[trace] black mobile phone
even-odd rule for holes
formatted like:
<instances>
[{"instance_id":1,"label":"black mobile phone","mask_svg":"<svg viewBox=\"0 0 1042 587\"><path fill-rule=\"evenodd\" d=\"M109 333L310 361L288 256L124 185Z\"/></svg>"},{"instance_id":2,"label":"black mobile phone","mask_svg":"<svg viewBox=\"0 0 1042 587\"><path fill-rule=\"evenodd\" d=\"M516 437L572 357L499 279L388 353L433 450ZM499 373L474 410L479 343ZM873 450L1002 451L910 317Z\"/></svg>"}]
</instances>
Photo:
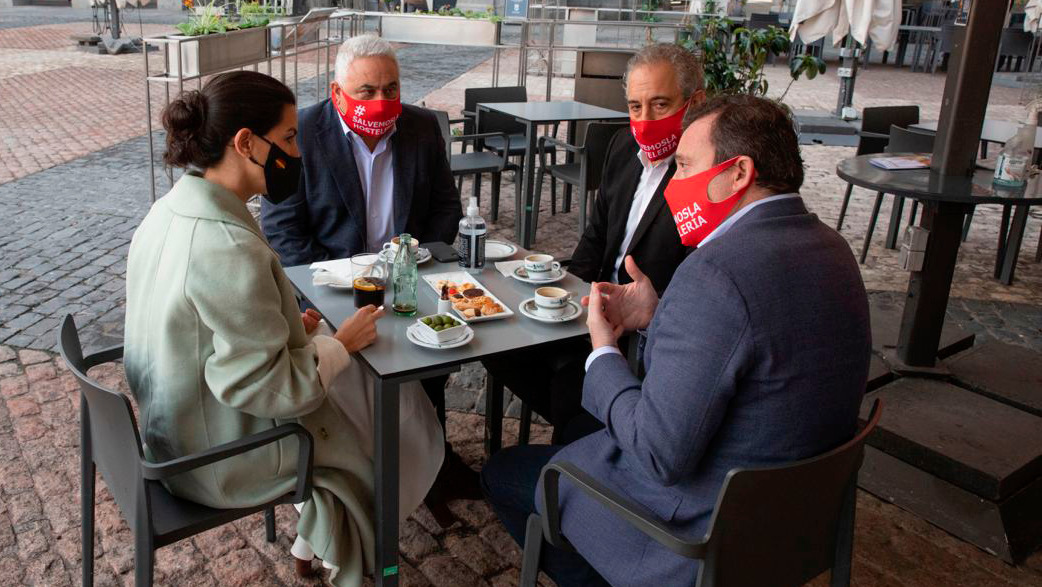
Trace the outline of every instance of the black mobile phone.
<instances>
[{"instance_id":1,"label":"black mobile phone","mask_svg":"<svg viewBox=\"0 0 1042 587\"><path fill-rule=\"evenodd\" d=\"M436 241L422 244L420 246L428 249L437 261L446 263L458 261L458 254L455 248L443 242Z\"/></svg>"}]
</instances>

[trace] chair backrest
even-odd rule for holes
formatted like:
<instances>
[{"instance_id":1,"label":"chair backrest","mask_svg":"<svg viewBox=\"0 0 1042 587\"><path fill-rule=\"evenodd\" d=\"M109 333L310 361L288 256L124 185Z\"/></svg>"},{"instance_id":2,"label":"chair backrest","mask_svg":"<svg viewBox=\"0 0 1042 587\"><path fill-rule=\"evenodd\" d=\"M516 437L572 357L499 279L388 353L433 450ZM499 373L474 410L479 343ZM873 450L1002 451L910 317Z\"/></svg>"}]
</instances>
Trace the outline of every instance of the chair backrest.
<instances>
[{"instance_id":1,"label":"chair backrest","mask_svg":"<svg viewBox=\"0 0 1042 587\"><path fill-rule=\"evenodd\" d=\"M861 131L886 135L890 133L890 127L894 125L904 128L919 122L919 107L914 105L906 106L867 107L863 109ZM880 153L884 152L888 139L861 136L857 151L857 155Z\"/></svg>"},{"instance_id":2,"label":"chair backrest","mask_svg":"<svg viewBox=\"0 0 1042 587\"><path fill-rule=\"evenodd\" d=\"M932 153L936 134L929 131L903 128L893 125L890 127L890 136L889 143L886 148L886 152L893 153Z\"/></svg>"},{"instance_id":3,"label":"chair backrest","mask_svg":"<svg viewBox=\"0 0 1042 587\"><path fill-rule=\"evenodd\" d=\"M875 427L880 417L880 404L877 399L866 425L852 440L822 455L776 468L733 470L726 476L710 525L707 553L700 571L699 585L770 585L778 587L803 585L834 565L840 532L846 530L840 520L847 514L852 520L857 474L862 461L865 440Z\"/></svg>"},{"instance_id":4,"label":"chair backrest","mask_svg":"<svg viewBox=\"0 0 1042 587\"><path fill-rule=\"evenodd\" d=\"M88 365L84 357L75 323L71 315L67 315L59 329L59 350L68 367L78 380L81 391L81 426L88 426L91 457L128 522L135 520L138 503L138 492L145 488L140 464L143 457L140 439L130 401L125 395L105 388L86 375Z\"/></svg>"},{"instance_id":5,"label":"chair backrest","mask_svg":"<svg viewBox=\"0 0 1042 587\"><path fill-rule=\"evenodd\" d=\"M513 102L527 102L527 89L523 86L507 86L505 87L477 88L466 88L464 96L464 109L475 113L477 104L482 103ZM486 112L481 115L481 129L465 128L465 134L492 132L504 132L508 134L524 133L524 126L512 118L502 114L493 112Z\"/></svg>"},{"instance_id":6,"label":"chair backrest","mask_svg":"<svg viewBox=\"0 0 1042 587\"><path fill-rule=\"evenodd\" d=\"M1003 29L1001 36L1000 47L999 54L1003 56L1022 57L1026 57L1029 55L1031 46L1033 39L1033 34L1013 27Z\"/></svg>"},{"instance_id":7,"label":"chair backrest","mask_svg":"<svg viewBox=\"0 0 1042 587\"><path fill-rule=\"evenodd\" d=\"M956 39L960 38L964 35L966 27L957 25L951 23L947 23L942 25L940 34L939 53L952 53Z\"/></svg>"},{"instance_id":8,"label":"chair backrest","mask_svg":"<svg viewBox=\"0 0 1042 587\"><path fill-rule=\"evenodd\" d=\"M448 113L440 110L431 110L434 114L437 120L445 145L447 158L451 161L452 151L452 137Z\"/></svg>"},{"instance_id":9,"label":"chair backrest","mask_svg":"<svg viewBox=\"0 0 1042 587\"><path fill-rule=\"evenodd\" d=\"M590 122L586 128L584 142L586 149L587 190L598 190L612 137L621 129L628 127L629 123L625 122Z\"/></svg>"},{"instance_id":10,"label":"chair backrest","mask_svg":"<svg viewBox=\"0 0 1042 587\"><path fill-rule=\"evenodd\" d=\"M745 27L751 29L766 28L769 26L779 26L780 20L780 15L777 13L751 13Z\"/></svg>"}]
</instances>

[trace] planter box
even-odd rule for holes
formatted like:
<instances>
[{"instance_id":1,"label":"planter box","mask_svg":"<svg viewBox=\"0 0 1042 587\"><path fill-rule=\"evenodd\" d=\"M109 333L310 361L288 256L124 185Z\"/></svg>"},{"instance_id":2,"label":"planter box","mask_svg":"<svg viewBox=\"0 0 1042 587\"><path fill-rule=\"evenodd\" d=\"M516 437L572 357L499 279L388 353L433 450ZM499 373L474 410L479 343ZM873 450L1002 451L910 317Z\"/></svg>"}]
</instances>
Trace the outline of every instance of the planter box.
<instances>
[{"instance_id":1,"label":"planter box","mask_svg":"<svg viewBox=\"0 0 1042 587\"><path fill-rule=\"evenodd\" d=\"M482 19L468 19L463 17L399 14L381 14L381 37L389 41L464 46L497 46L500 41L501 23Z\"/></svg>"},{"instance_id":2,"label":"planter box","mask_svg":"<svg viewBox=\"0 0 1042 587\"><path fill-rule=\"evenodd\" d=\"M179 63L177 52L177 45L172 45L168 54L168 62L167 67L169 75L186 77L209 74L250 64L267 59L269 54L267 27L258 27L225 33L196 36L171 35L167 38L183 40L180 44L181 58Z\"/></svg>"}]
</instances>

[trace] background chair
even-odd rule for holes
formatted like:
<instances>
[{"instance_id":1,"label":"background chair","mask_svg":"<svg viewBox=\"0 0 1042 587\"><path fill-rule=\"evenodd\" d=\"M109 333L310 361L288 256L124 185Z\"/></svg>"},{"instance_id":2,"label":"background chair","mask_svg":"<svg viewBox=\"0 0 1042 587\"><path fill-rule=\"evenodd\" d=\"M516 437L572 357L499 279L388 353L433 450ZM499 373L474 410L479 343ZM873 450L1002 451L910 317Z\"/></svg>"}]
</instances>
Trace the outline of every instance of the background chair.
<instances>
[{"instance_id":1,"label":"background chair","mask_svg":"<svg viewBox=\"0 0 1042 587\"><path fill-rule=\"evenodd\" d=\"M106 389L87 376L90 367L122 359L123 346L111 347L84 358L75 322L68 314L61 325L58 335L61 355L79 382L81 390L81 434L82 586L93 586L94 538L95 468L99 470L134 535L135 545L135 586L142 587L153 585L154 550L262 510L265 514L267 540L272 543L276 540L274 505L303 502L310 497L312 486L312 436L299 424L286 424L195 454L160 463L152 463L145 460L130 400L123 394ZM290 436L297 436L299 444L298 463L303 465L294 491L269 502L246 508L216 509L176 497L167 491L160 481L241 454Z\"/></svg>"},{"instance_id":2,"label":"background chair","mask_svg":"<svg viewBox=\"0 0 1042 587\"><path fill-rule=\"evenodd\" d=\"M450 120L447 112L433 110L439 124L453 175L459 177L461 182L463 177L469 175L475 176L473 194L480 204L480 176L484 173L492 173L491 199L491 218L494 223L498 218L501 176L504 170L517 171L517 167L508 163L508 158L492 152L475 152L454 154L451 147L454 142L462 142L494 138L507 141L507 134L500 132L480 133L467 135L453 136L451 132L451 124L465 124L465 119ZM520 174L515 172L514 180L516 190L515 199L519 202L521 197Z\"/></svg>"},{"instance_id":3,"label":"background chair","mask_svg":"<svg viewBox=\"0 0 1042 587\"><path fill-rule=\"evenodd\" d=\"M1030 57L1032 44L1034 39L1034 34L1011 27L1002 30L999 53L999 58L996 64L996 71L1000 71L1005 61L1007 71L1020 71L1025 60ZM1013 69L1013 61L1015 57L1017 66Z\"/></svg>"},{"instance_id":4,"label":"background chair","mask_svg":"<svg viewBox=\"0 0 1042 587\"><path fill-rule=\"evenodd\" d=\"M579 221L578 228L580 236L585 229L587 216L587 202L589 193L599 189L603 169L612 137L621 129L627 127L628 123L591 122L587 125L582 146L571 145L564 141L548 136L541 137L538 142L540 164L536 187L537 202L541 198L544 175L549 173L551 177L561 180L566 186L576 186L579 200ZM547 164L545 157L547 145L559 147L566 152L573 154L576 161L570 163L554 164ZM533 214L531 229L531 237L534 241L537 233L538 215L538 204ZM551 185L551 214L556 214L557 195L555 185Z\"/></svg>"},{"instance_id":5,"label":"background chair","mask_svg":"<svg viewBox=\"0 0 1042 587\"><path fill-rule=\"evenodd\" d=\"M919 106L887 106L885 107L867 107L863 109L861 129L859 133L859 142L856 155L862 155L880 153L884 151L890 139L890 127L894 125L904 128L919 122ZM841 231L843 222L847 211L853 188L853 184L848 184L843 200L836 227L837 231Z\"/></svg>"},{"instance_id":6,"label":"background chair","mask_svg":"<svg viewBox=\"0 0 1042 587\"><path fill-rule=\"evenodd\" d=\"M525 126L512 117L496 112L483 112L480 118L480 129L478 126L477 105L483 103L528 102L527 90L523 85L485 88L466 88L464 95L464 107L462 114L465 120L463 131L465 135L494 132L507 134L507 138L493 137L489 139L463 142L462 152L466 152L468 142L472 142L475 151L490 150L504 157L514 157L518 168L523 168L527 139L525 135ZM559 125L554 123L552 133L556 136ZM551 152L551 161L556 163L556 154ZM475 177L475 182L480 190L480 177ZM459 183L460 190L462 185L462 177Z\"/></svg>"},{"instance_id":7,"label":"background chair","mask_svg":"<svg viewBox=\"0 0 1042 587\"><path fill-rule=\"evenodd\" d=\"M931 132L902 128L893 124L890 129L890 136L889 143L886 148L886 153L932 153L935 135ZM905 197L895 195L885 248L891 249L895 248L902 216ZM873 207L859 260L860 264L864 263L884 196L884 192L878 192ZM914 224L919 201L914 201L908 225Z\"/></svg>"},{"instance_id":8,"label":"background chair","mask_svg":"<svg viewBox=\"0 0 1042 587\"><path fill-rule=\"evenodd\" d=\"M561 535L558 490L560 477L640 531L683 558L702 560L697 585L701 587L732 585L768 585L780 587L801 586L830 568L832 587L849 585L850 579L856 499L857 474L863 459L865 441L875 428L881 415L880 400L875 401L866 426L851 441L822 455L776 468L734 469L726 477L704 539L696 542L675 534L653 514L611 490L570 463L561 462L548 465L542 470L542 502L545 518L533 513L528 520L520 580L521 587L535 587L543 539L557 548L572 549L565 536Z\"/></svg>"}]
</instances>

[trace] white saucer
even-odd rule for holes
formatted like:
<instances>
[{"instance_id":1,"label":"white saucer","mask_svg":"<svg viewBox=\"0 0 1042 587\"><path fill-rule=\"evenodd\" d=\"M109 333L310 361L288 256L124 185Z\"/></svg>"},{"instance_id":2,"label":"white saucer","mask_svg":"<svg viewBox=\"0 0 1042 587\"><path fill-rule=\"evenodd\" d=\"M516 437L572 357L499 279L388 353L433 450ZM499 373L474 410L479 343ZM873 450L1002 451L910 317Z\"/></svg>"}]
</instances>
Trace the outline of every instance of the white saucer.
<instances>
[{"instance_id":1,"label":"white saucer","mask_svg":"<svg viewBox=\"0 0 1042 587\"><path fill-rule=\"evenodd\" d=\"M582 306L574 300L569 301L567 307L571 309L571 312L565 312L559 316L551 317L539 313L535 304L535 298L530 298L522 302L519 306L519 310L522 315L537 321L548 323L558 323L571 321L579 317L583 314Z\"/></svg>"},{"instance_id":2,"label":"white saucer","mask_svg":"<svg viewBox=\"0 0 1042 587\"><path fill-rule=\"evenodd\" d=\"M453 349L468 344L474 337L474 332L470 327L466 327L463 334L457 339L441 343L435 342L425 337L419 328L419 324L414 323L412 326L408 327L406 333L409 341L421 347L437 350Z\"/></svg>"},{"instance_id":3,"label":"white saucer","mask_svg":"<svg viewBox=\"0 0 1042 587\"><path fill-rule=\"evenodd\" d=\"M566 276L566 272L563 268L554 273L550 272L547 278L535 278L529 277L524 267L519 265L512 273L511 276L519 281L531 284L537 284L541 285L553 283L560 281Z\"/></svg>"},{"instance_id":4,"label":"white saucer","mask_svg":"<svg viewBox=\"0 0 1042 587\"><path fill-rule=\"evenodd\" d=\"M516 245L505 241L493 240L486 240L485 247L485 255L486 261L497 261L505 259L512 256L517 253L518 249Z\"/></svg>"},{"instance_id":5,"label":"white saucer","mask_svg":"<svg viewBox=\"0 0 1042 587\"><path fill-rule=\"evenodd\" d=\"M417 252L417 265L422 264L431 260L432 256L431 252L427 248L420 247ZM380 254L382 260L388 263L393 263L394 261L395 254L390 254L390 249L382 250Z\"/></svg>"}]
</instances>

